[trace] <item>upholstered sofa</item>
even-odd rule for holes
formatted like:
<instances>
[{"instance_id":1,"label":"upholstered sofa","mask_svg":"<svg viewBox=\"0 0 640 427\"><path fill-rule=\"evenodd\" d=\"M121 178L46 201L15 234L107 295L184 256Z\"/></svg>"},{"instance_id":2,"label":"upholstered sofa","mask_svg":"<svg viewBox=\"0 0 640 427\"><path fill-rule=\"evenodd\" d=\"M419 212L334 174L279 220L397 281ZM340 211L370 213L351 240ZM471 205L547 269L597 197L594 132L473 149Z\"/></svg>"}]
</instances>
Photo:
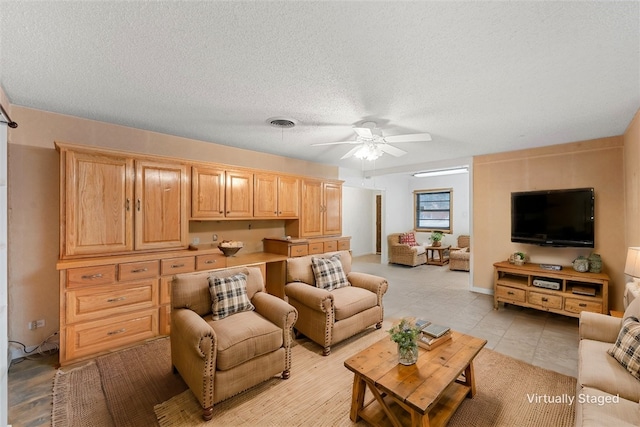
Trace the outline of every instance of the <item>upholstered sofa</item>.
<instances>
[{"instance_id":1,"label":"upholstered sofa","mask_svg":"<svg viewBox=\"0 0 640 427\"><path fill-rule=\"evenodd\" d=\"M459 235L457 241L457 248L451 248L449 255L449 266L450 270L470 271L470 236L466 235Z\"/></svg>"},{"instance_id":2,"label":"upholstered sofa","mask_svg":"<svg viewBox=\"0 0 640 427\"><path fill-rule=\"evenodd\" d=\"M293 340L293 327L297 318L297 310L283 300L265 292L262 271L256 266L215 271L192 273L177 275L171 283L172 295L171 327L170 334L172 365L189 387L203 408L203 418L208 421L213 415L213 405L279 374L284 379L289 378L291 363L291 348ZM237 299L223 309L212 313L212 294L210 290L210 277L218 277L219 282L232 282L238 273L246 275L246 297L253 307L231 314L234 306L240 305ZM217 293L216 301L222 295L239 295L236 289L227 288ZM223 315L227 316L216 320L212 320Z\"/></svg>"},{"instance_id":3,"label":"upholstered sofa","mask_svg":"<svg viewBox=\"0 0 640 427\"><path fill-rule=\"evenodd\" d=\"M633 316L640 319L640 299L636 299L626 309L623 318L614 317L583 311L580 316L579 333L579 365L576 398L574 404L576 409L575 418L575 425L584 427L623 426L640 426L640 381L608 353L618 338L624 319Z\"/></svg>"},{"instance_id":4,"label":"upholstered sofa","mask_svg":"<svg viewBox=\"0 0 640 427\"><path fill-rule=\"evenodd\" d=\"M285 293L290 304L296 308L299 316L295 326L296 331L323 347L323 355L329 355L331 346L366 329L374 324L377 329L381 327L383 319L383 296L388 288L386 279L374 275L351 271L351 255L348 250L317 255L289 258L287 262ZM339 262L348 282L344 286L330 290L316 286L317 284L312 265L312 257L331 259L335 255L339 256Z\"/></svg>"},{"instance_id":5,"label":"upholstered sofa","mask_svg":"<svg viewBox=\"0 0 640 427\"><path fill-rule=\"evenodd\" d=\"M394 233L389 235L388 236L388 262L391 263L400 264L414 267L422 264L426 264L427 260L426 251L424 245L418 245L412 246L405 243L401 243L401 237L407 233Z\"/></svg>"}]
</instances>

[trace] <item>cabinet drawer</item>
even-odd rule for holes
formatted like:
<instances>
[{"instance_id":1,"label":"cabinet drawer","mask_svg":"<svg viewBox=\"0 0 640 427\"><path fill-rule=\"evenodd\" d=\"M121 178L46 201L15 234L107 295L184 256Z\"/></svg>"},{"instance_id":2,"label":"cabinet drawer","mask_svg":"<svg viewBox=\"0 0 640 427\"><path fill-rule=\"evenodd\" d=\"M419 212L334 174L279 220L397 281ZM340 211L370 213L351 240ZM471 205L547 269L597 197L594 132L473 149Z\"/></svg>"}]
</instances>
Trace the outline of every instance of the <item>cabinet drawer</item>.
<instances>
[{"instance_id":1,"label":"cabinet drawer","mask_svg":"<svg viewBox=\"0 0 640 427\"><path fill-rule=\"evenodd\" d=\"M526 293L524 290L502 286L496 286L496 297L508 300L521 302L525 302L526 297Z\"/></svg>"},{"instance_id":2,"label":"cabinet drawer","mask_svg":"<svg viewBox=\"0 0 640 427\"><path fill-rule=\"evenodd\" d=\"M104 265L102 266L98 266L78 268L68 269L67 272L67 287L70 288L81 286L94 285L101 285L114 283L116 280L116 265Z\"/></svg>"},{"instance_id":3,"label":"cabinet drawer","mask_svg":"<svg viewBox=\"0 0 640 427\"><path fill-rule=\"evenodd\" d=\"M315 243L310 243L308 246L308 254L320 254L324 253L324 246L322 242L319 242Z\"/></svg>"},{"instance_id":4,"label":"cabinet drawer","mask_svg":"<svg viewBox=\"0 0 640 427\"><path fill-rule=\"evenodd\" d=\"M296 257L305 256L309 254L308 251L308 245L293 245L295 246L290 246L290 252L289 256L292 257Z\"/></svg>"},{"instance_id":5,"label":"cabinet drawer","mask_svg":"<svg viewBox=\"0 0 640 427\"><path fill-rule=\"evenodd\" d=\"M586 311L599 313L603 313L603 307L601 302L595 301L591 301L583 300L572 298L565 298L565 311L576 313L580 313L582 311Z\"/></svg>"},{"instance_id":6,"label":"cabinet drawer","mask_svg":"<svg viewBox=\"0 0 640 427\"><path fill-rule=\"evenodd\" d=\"M156 260L152 261L119 264L118 279L120 281L127 281L155 277L159 275L159 261Z\"/></svg>"},{"instance_id":7,"label":"cabinet drawer","mask_svg":"<svg viewBox=\"0 0 640 427\"><path fill-rule=\"evenodd\" d=\"M117 348L129 344L141 341L158 335L158 308L153 308L104 319L71 325L67 325L65 333L66 344L65 348L65 361Z\"/></svg>"},{"instance_id":8,"label":"cabinet drawer","mask_svg":"<svg viewBox=\"0 0 640 427\"><path fill-rule=\"evenodd\" d=\"M562 309L562 297L558 295L552 295L536 292L529 292L528 302L533 305L537 305L546 308L558 309Z\"/></svg>"},{"instance_id":9,"label":"cabinet drawer","mask_svg":"<svg viewBox=\"0 0 640 427\"><path fill-rule=\"evenodd\" d=\"M93 287L85 289L69 290L66 294L66 323L72 323L99 318L105 318L126 312L152 307L157 304L158 284L158 278L136 282L123 285L115 285L99 287Z\"/></svg>"},{"instance_id":10,"label":"cabinet drawer","mask_svg":"<svg viewBox=\"0 0 640 427\"><path fill-rule=\"evenodd\" d=\"M207 254L205 255L200 255L196 256L196 270L205 270L221 268L226 268L226 257L222 254Z\"/></svg>"},{"instance_id":11,"label":"cabinet drawer","mask_svg":"<svg viewBox=\"0 0 640 427\"><path fill-rule=\"evenodd\" d=\"M171 300L171 287L173 280L173 276L165 276L160 278L160 297L159 304L169 304Z\"/></svg>"},{"instance_id":12,"label":"cabinet drawer","mask_svg":"<svg viewBox=\"0 0 640 427\"><path fill-rule=\"evenodd\" d=\"M337 246L337 241L328 241L324 242L324 252L332 252L337 251L338 245Z\"/></svg>"},{"instance_id":13,"label":"cabinet drawer","mask_svg":"<svg viewBox=\"0 0 640 427\"><path fill-rule=\"evenodd\" d=\"M163 259L161 262L161 274L164 275L176 274L190 272L195 271L195 257L191 256L192 257L186 257Z\"/></svg>"},{"instance_id":14,"label":"cabinet drawer","mask_svg":"<svg viewBox=\"0 0 640 427\"><path fill-rule=\"evenodd\" d=\"M337 250L341 251L342 250L350 250L350 241L348 240L338 240L337 243Z\"/></svg>"}]
</instances>

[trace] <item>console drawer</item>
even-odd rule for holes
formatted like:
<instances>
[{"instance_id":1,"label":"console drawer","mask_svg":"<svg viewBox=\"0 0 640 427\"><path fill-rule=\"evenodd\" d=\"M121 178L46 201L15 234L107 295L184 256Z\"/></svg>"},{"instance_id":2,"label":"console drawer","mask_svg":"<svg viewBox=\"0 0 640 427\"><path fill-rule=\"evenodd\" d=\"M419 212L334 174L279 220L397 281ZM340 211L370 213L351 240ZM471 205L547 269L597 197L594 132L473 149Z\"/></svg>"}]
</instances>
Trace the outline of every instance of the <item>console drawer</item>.
<instances>
[{"instance_id":1,"label":"console drawer","mask_svg":"<svg viewBox=\"0 0 640 427\"><path fill-rule=\"evenodd\" d=\"M544 293L529 291L528 301L530 304L540 306L546 308L558 309L562 309L562 296L545 294Z\"/></svg>"},{"instance_id":2,"label":"console drawer","mask_svg":"<svg viewBox=\"0 0 640 427\"><path fill-rule=\"evenodd\" d=\"M200 255L196 256L196 270L206 270L222 268L226 268L226 257L222 254L217 254L212 254Z\"/></svg>"},{"instance_id":3,"label":"console drawer","mask_svg":"<svg viewBox=\"0 0 640 427\"><path fill-rule=\"evenodd\" d=\"M322 254L324 251L324 246L322 242L318 242L314 243L309 243L308 248L308 254Z\"/></svg>"},{"instance_id":4,"label":"console drawer","mask_svg":"<svg viewBox=\"0 0 640 427\"><path fill-rule=\"evenodd\" d=\"M324 252L333 252L338 250L338 248L337 241L327 241L325 242L324 243Z\"/></svg>"},{"instance_id":5,"label":"console drawer","mask_svg":"<svg viewBox=\"0 0 640 427\"><path fill-rule=\"evenodd\" d=\"M292 257L296 257L305 256L309 254L308 249L308 245L294 245L290 246L290 252L289 256Z\"/></svg>"},{"instance_id":6,"label":"console drawer","mask_svg":"<svg viewBox=\"0 0 640 427\"><path fill-rule=\"evenodd\" d=\"M85 289L69 290L66 294L66 324L82 321L108 317L130 311L152 307L157 304L158 286L158 279L152 279L121 285L115 285L99 287L93 287Z\"/></svg>"},{"instance_id":7,"label":"console drawer","mask_svg":"<svg viewBox=\"0 0 640 427\"><path fill-rule=\"evenodd\" d=\"M526 294L525 290L518 289L509 287L501 286L497 285L496 288L496 294L498 298L505 300L516 301L521 302L525 302L526 298Z\"/></svg>"},{"instance_id":8,"label":"console drawer","mask_svg":"<svg viewBox=\"0 0 640 427\"><path fill-rule=\"evenodd\" d=\"M127 281L155 277L159 275L159 262L156 260L152 261L119 264L119 273L118 271L119 281Z\"/></svg>"},{"instance_id":9,"label":"console drawer","mask_svg":"<svg viewBox=\"0 0 640 427\"><path fill-rule=\"evenodd\" d=\"M97 266L67 269L67 287L70 288L81 286L94 285L101 285L114 283L116 280L116 265L104 265L100 266Z\"/></svg>"},{"instance_id":10,"label":"console drawer","mask_svg":"<svg viewBox=\"0 0 640 427\"><path fill-rule=\"evenodd\" d=\"M350 240L338 240L337 243L337 250L350 250Z\"/></svg>"},{"instance_id":11,"label":"console drawer","mask_svg":"<svg viewBox=\"0 0 640 427\"><path fill-rule=\"evenodd\" d=\"M65 333L66 344L65 348L65 360L69 360L98 353L102 351L112 350L125 345L141 341L158 335L158 309L154 308L117 316L107 319L103 319L71 325L67 325Z\"/></svg>"},{"instance_id":12,"label":"console drawer","mask_svg":"<svg viewBox=\"0 0 640 427\"><path fill-rule=\"evenodd\" d=\"M565 305L564 310L570 312L575 313L579 313L582 311L586 311L598 313L603 313L603 307L601 302L584 300L573 298L565 298Z\"/></svg>"},{"instance_id":13,"label":"console drawer","mask_svg":"<svg viewBox=\"0 0 640 427\"><path fill-rule=\"evenodd\" d=\"M184 273L191 272L195 271L195 256L190 257L170 258L161 260L161 274L166 275Z\"/></svg>"}]
</instances>

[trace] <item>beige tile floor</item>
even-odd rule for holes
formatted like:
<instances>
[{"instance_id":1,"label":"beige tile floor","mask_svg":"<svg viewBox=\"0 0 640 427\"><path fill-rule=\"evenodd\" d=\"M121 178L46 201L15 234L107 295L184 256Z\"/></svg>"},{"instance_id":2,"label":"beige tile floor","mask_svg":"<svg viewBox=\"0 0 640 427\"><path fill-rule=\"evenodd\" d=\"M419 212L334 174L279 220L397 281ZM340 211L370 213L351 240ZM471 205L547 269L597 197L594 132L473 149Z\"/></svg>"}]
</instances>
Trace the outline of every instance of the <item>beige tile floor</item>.
<instances>
[{"instance_id":1,"label":"beige tile floor","mask_svg":"<svg viewBox=\"0 0 640 427\"><path fill-rule=\"evenodd\" d=\"M469 273L449 270L448 266L423 265L412 267L380 263L380 256L368 255L353 258L354 270L376 274L387 278L390 288L384 297L385 327L404 316L413 316L448 325L459 331L486 339L488 348L537 366L572 376L577 377L578 341L578 319L521 307L500 305L499 310L493 310L493 296L469 291Z\"/></svg>"}]
</instances>

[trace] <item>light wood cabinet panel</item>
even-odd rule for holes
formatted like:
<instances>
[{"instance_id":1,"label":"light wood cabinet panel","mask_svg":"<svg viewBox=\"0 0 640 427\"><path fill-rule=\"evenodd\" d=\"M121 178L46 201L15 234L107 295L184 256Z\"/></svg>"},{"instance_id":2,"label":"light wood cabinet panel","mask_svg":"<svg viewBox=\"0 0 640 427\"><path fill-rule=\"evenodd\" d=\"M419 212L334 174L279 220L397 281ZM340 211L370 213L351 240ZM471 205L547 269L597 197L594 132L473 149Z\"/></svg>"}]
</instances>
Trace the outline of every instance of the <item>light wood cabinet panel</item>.
<instances>
[{"instance_id":1,"label":"light wood cabinet panel","mask_svg":"<svg viewBox=\"0 0 640 427\"><path fill-rule=\"evenodd\" d=\"M191 217L204 219L221 218L225 217L225 171L222 169L193 166L192 170Z\"/></svg>"},{"instance_id":2,"label":"light wood cabinet panel","mask_svg":"<svg viewBox=\"0 0 640 427\"><path fill-rule=\"evenodd\" d=\"M253 215L253 174L249 172L237 171L226 171L225 178L225 216L228 218L251 218Z\"/></svg>"},{"instance_id":3,"label":"light wood cabinet panel","mask_svg":"<svg viewBox=\"0 0 640 427\"><path fill-rule=\"evenodd\" d=\"M152 260L154 261L137 262L118 264L118 281L128 281L140 279L157 277L159 274L159 260Z\"/></svg>"},{"instance_id":4,"label":"light wood cabinet panel","mask_svg":"<svg viewBox=\"0 0 640 427\"><path fill-rule=\"evenodd\" d=\"M196 270L200 271L205 270L222 268L226 268L226 257L222 254L208 254L196 256Z\"/></svg>"},{"instance_id":5,"label":"light wood cabinet panel","mask_svg":"<svg viewBox=\"0 0 640 427\"><path fill-rule=\"evenodd\" d=\"M271 174L254 174L254 217L263 217L267 218L272 217L278 217L278 176Z\"/></svg>"},{"instance_id":6,"label":"light wood cabinet panel","mask_svg":"<svg viewBox=\"0 0 640 427\"><path fill-rule=\"evenodd\" d=\"M135 250L147 250L151 249L187 247L188 237L187 201L186 196L188 179L187 178L187 166L180 164L161 163L142 160L137 160L135 164L136 168L136 174L135 191L136 195L135 218Z\"/></svg>"},{"instance_id":7,"label":"light wood cabinet panel","mask_svg":"<svg viewBox=\"0 0 640 427\"><path fill-rule=\"evenodd\" d=\"M299 213L300 181L298 178L281 176L278 179L278 217L288 217L293 218L298 217Z\"/></svg>"},{"instance_id":8,"label":"light wood cabinet panel","mask_svg":"<svg viewBox=\"0 0 640 427\"><path fill-rule=\"evenodd\" d=\"M64 201L61 224L61 255L70 256L128 251L133 250L132 227L133 177L133 160L125 157L81 152L67 151L61 157L62 180L61 195Z\"/></svg>"},{"instance_id":9,"label":"light wood cabinet panel","mask_svg":"<svg viewBox=\"0 0 640 427\"><path fill-rule=\"evenodd\" d=\"M308 254L321 254L325 252L323 242L316 242L314 243L309 243L308 246Z\"/></svg>"},{"instance_id":10,"label":"light wood cabinet panel","mask_svg":"<svg viewBox=\"0 0 640 427\"><path fill-rule=\"evenodd\" d=\"M306 237L321 236L323 232L323 218L322 207L323 185L322 181L303 180L301 186L301 209L300 222L301 222L300 237Z\"/></svg>"},{"instance_id":11,"label":"light wood cabinet panel","mask_svg":"<svg viewBox=\"0 0 640 427\"><path fill-rule=\"evenodd\" d=\"M337 241L325 241L323 244L323 251L326 252L333 252L338 250L337 243Z\"/></svg>"},{"instance_id":12,"label":"light wood cabinet panel","mask_svg":"<svg viewBox=\"0 0 640 427\"><path fill-rule=\"evenodd\" d=\"M169 258L161 260L161 273L164 277L164 275L168 275L184 273L191 272L195 271L195 256L188 256L190 257L185 257Z\"/></svg>"},{"instance_id":13,"label":"light wood cabinet panel","mask_svg":"<svg viewBox=\"0 0 640 427\"><path fill-rule=\"evenodd\" d=\"M171 326L171 305L166 305L159 308L159 331L160 335L169 335Z\"/></svg>"},{"instance_id":14,"label":"light wood cabinet panel","mask_svg":"<svg viewBox=\"0 0 640 427\"><path fill-rule=\"evenodd\" d=\"M323 188L323 193L324 203L323 212L324 218L323 222L324 226L323 233L325 235L340 235L342 232L342 226L341 215L342 211L341 207L342 197L342 188L341 184L328 183L324 183Z\"/></svg>"},{"instance_id":15,"label":"light wood cabinet panel","mask_svg":"<svg viewBox=\"0 0 640 427\"><path fill-rule=\"evenodd\" d=\"M66 287L69 288L109 284L115 282L116 278L116 265L100 265L98 266L93 266L68 269L66 276Z\"/></svg>"}]
</instances>

